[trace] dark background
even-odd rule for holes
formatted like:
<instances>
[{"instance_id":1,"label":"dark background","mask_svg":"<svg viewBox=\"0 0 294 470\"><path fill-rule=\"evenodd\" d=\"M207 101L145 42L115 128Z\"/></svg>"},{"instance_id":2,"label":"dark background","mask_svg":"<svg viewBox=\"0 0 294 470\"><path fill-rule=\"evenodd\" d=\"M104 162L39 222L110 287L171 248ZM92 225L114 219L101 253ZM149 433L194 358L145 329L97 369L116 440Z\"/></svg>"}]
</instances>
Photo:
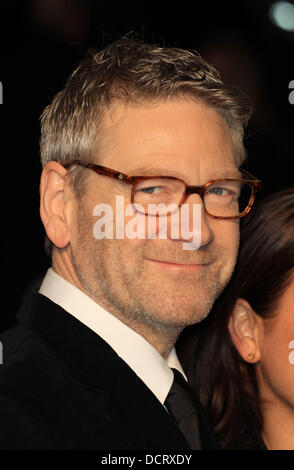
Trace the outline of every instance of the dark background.
<instances>
[{"instance_id":1,"label":"dark background","mask_svg":"<svg viewBox=\"0 0 294 470\"><path fill-rule=\"evenodd\" d=\"M132 31L137 32L145 41L198 50L202 56L217 67L225 81L240 86L255 102L255 112L247 133L246 145L249 156L247 170L264 181L262 194L293 185L293 138L294 106L289 103L289 82L294 79L293 55L294 51L294 33L286 32L271 23L268 13L272 0L170 2L162 1L130 1L116 2L93 0L22 0L15 2L1 1L0 80L3 84L3 103L0 107L1 129L1 158L0 177L1 199L1 240L0 251L1 273L1 296L0 331L12 325L15 320L15 313L28 286L38 280L50 265L43 248L44 233L39 217L39 197L38 190L41 167L39 161L39 116L54 94L63 87L68 76L90 47L102 48L119 37Z\"/></svg>"}]
</instances>

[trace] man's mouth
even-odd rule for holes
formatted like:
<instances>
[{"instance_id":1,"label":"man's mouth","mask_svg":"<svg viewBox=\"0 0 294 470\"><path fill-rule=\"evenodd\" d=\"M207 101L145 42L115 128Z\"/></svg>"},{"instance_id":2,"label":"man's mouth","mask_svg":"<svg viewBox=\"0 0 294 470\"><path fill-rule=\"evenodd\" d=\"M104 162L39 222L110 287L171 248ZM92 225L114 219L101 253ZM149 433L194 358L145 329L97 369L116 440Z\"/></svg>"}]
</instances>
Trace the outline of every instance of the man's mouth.
<instances>
[{"instance_id":1,"label":"man's mouth","mask_svg":"<svg viewBox=\"0 0 294 470\"><path fill-rule=\"evenodd\" d=\"M146 259L149 261L155 263L163 267L170 268L179 269L194 270L203 269L212 263L210 262L202 262L198 263L186 262L178 262L161 260L149 258Z\"/></svg>"}]
</instances>

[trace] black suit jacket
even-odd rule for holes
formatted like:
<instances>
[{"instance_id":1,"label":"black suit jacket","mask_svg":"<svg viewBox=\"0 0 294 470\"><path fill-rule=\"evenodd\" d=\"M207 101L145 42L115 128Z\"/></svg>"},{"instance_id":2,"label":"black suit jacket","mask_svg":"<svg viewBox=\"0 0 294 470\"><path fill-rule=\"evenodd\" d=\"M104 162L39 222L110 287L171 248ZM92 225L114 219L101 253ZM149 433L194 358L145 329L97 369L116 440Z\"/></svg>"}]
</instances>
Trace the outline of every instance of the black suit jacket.
<instances>
[{"instance_id":1,"label":"black suit jacket","mask_svg":"<svg viewBox=\"0 0 294 470\"><path fill-rule=\"evenodd\" d=\"M26 301L18 313L17 318L19 322L15 327L0 335L3 348L3 362L0 366L0 449L64 449L127 450L132 449L161 450L168 449L189 450L188 444L167 412L154 395L129 367L104 340L60 307L41 294L33 293ZM204 449L219 448L205 416L200 409L201 430Z\"/></svg>"}]
</instances>

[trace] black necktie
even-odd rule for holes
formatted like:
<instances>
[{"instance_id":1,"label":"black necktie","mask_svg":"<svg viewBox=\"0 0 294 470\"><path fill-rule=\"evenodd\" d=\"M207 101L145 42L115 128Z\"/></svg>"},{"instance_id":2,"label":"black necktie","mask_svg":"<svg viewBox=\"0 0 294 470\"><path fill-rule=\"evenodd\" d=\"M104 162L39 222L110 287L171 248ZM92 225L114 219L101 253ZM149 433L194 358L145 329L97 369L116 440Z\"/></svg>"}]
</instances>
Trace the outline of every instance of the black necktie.
<instances>
[{"instance_id":1,"label":"black necktie","mask_svg":"<svg viewBox=\"0 0 294 470\"><path fill-rule=\"evenodd\" d=\"M196 407L192 394L188 385L180 372L175 369L172 369L174 374L174 380L165 402L165 405L169 412L176 422L180 430L186 439L192 450L202 449L202 446L200 437L198 413Z\"/></svg>"}]
</instances>

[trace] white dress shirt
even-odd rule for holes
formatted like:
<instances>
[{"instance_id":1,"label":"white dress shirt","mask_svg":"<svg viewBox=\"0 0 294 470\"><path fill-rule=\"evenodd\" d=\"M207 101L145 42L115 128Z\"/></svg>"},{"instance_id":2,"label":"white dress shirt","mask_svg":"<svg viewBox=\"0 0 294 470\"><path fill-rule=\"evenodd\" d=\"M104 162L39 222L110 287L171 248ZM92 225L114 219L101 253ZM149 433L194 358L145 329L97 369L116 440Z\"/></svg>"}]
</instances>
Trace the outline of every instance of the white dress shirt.
<instances>
[{"instance_id":1,"label":"white dress shirt","mask_svg":"<svg viewBox=\"0 0 294 470\"><path fill-rule=\"evenodd\" d=\"M106 311L102 306L98 304L79 289L61 277L51 268L49 268L39 290L41 294L47 297L92 330L107 342L113 349L128 365L153 393L163 405L173 381L173 374L170 368L175 368L181 372L185 379L186 378L176 353L175 348L172 349L166 362L158 351L143 337L113 315Z\"/></svg>"}]
</instances>

